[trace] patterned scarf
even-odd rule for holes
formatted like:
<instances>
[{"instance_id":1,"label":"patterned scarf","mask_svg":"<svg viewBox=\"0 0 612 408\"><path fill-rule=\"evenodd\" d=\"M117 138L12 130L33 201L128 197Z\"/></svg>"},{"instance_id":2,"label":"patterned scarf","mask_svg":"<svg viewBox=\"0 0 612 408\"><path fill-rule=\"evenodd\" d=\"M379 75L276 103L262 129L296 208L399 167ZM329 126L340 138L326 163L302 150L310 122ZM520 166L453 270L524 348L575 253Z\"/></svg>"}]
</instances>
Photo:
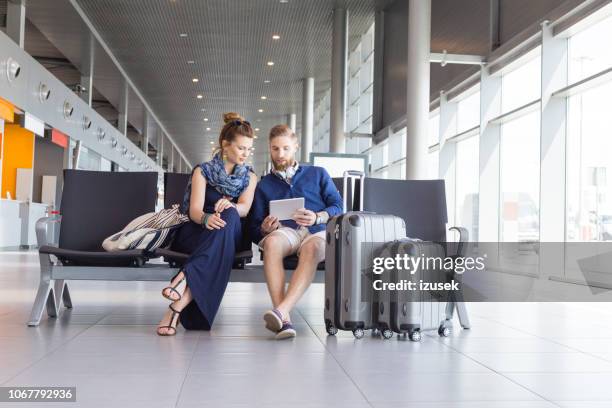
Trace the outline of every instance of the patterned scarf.
<instances>
[{"instance_id":1,"label":"patterned scarf","mask_svg":"<svg viewBox=\"0 0 612 408\"><path fill-rule=\"evenodd\" d=\"M210 162L205 162L198 165L208 184L215 188L219 193L225 196L234 198L239 196L246 189L249 184L250 178L249 174L252 170L252 166L235 164L232 174L228 175L225 169L223 160L221 159L220 154L216 154ZM181 207L181 212L186 213L189 206L189 202L191 193L191 177L185 192L183 203Z\"/></svg>"},{"instance_id":2,"label":"patterned scarf","mask_svg":"<svg viewBox=\"0 0 612 408\"><path fill-rule=\"evenodd\" d=\"M282 180L290 184L292 178L295 174L297 171L299 167L297 160L296 160L293 165L288 167L284 170L277 170L273 167L271 171L274 174Z\"/></svg>"}]
</instances>

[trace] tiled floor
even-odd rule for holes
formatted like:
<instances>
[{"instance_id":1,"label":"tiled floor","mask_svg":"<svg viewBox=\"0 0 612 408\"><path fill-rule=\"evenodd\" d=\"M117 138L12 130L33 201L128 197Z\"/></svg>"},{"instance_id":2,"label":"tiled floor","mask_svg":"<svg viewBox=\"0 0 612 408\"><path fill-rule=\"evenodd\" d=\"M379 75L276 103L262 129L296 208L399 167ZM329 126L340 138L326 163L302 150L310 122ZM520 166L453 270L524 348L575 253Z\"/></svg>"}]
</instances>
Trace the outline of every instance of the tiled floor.
<instances>
[{"instance_id":1,"label":"tiled floor","mask_svg":"<svg viewBox=\"0 0 612 408\"><path fill-rule=\"evenodd\" d=\"M275 342L263 327L261 316L269 304L263 284L231 284L211 332L187 332L181 329L174 339L155 336L155 326L168 303L158 294L164 283L127 283L71 282L74 310L64 310L59 319L44 320L38 329L25 326L38 281L38 265L35 253L0 251L0 386L76 385L78 402L63 404L68 407L294 407L298 408L317 407L506 408L565 408L612 407L612 304L565 304L469 304L473 329L466 331L456 329L451 338L441 339L435 334L426 335L420 344L396 338L386 341L368 336L356 341L349 332L328 338L322 323L322 285L313 285L293 316L299 334L296 340ZM0 404L24 408L41 404Z\"/></svg>"}]
</instances>

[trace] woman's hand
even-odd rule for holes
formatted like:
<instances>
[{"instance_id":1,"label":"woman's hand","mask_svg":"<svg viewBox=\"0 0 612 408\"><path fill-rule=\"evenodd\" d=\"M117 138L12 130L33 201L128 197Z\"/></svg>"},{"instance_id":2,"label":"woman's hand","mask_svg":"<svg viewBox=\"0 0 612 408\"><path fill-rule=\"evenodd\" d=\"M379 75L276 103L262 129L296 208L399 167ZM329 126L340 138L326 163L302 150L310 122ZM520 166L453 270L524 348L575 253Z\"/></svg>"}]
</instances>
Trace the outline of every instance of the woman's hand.
<instances>
[{"instance_id":1,"label":"woman's hand","mask_svg":"<svg viewBox=\"0 0 612 408\"><path fill-rule=\"evenodd\" d=\"M215 203L214 210L216 213L220 213L226 209L232 207L234 207L234 204L228 199L224 197L220 199Z\"/></svg>"},{"instance_id":2,"label":"woman's hand","mask_svg":"<svg viewBox=\"0 0 612 408\"><path fill-rule=\"evenodd\" d=\"M217 213L211 214L209 215L206 221L206 228L210 230L215 229L219 230L219 229L223 228L226 224L226 222L221 218L220 214L216 212Z\"/></svg>"}]
</instances>

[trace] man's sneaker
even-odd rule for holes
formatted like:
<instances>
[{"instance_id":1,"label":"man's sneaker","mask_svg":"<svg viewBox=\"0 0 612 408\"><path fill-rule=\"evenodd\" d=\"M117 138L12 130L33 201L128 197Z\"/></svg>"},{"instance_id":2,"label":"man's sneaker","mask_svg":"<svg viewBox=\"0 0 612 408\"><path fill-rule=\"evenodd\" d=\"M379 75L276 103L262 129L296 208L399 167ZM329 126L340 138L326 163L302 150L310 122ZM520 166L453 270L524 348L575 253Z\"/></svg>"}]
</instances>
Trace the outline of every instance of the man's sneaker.
<instances>
[{"instance_id":1,"label":"man's sneaker","mask_svg":"<svg viewBox=\"0 0 612 408\"><path fill-rule=\"evenodd\" d=\"M291 322L283 322L283 324L281 328L277 333L275 337L276 340L280 340L285 339L292 338L296 337L296 331L292 325Z\"/></svg>"}]
</instances>

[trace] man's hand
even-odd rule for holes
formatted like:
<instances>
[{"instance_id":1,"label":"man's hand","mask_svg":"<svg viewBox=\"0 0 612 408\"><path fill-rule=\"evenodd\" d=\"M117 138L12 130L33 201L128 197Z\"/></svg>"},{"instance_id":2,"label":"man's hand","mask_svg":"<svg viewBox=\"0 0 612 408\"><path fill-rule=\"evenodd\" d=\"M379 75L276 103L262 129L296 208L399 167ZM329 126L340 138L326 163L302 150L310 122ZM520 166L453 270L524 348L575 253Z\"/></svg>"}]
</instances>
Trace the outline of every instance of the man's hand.
<instances>
[{"instance_id":1,"label":"man's hand","mask_svg":"<svg viewBox=\"0 0 612 408\"><path fill-rule=\"evenodd\" d=\"M314 225L316 221L317 217L316 213L310 210L302 208L294 212L293 219L298 225L306 227Z\"/></svg>"},{"instance_id":2,"label":"man's hand","mask_svg":"<svg viewBox=\"0 0 612 408\"><path fill-rule=\"evenodd\" d=\"M216 213L220 213L226 209L232 207L234 207L233 203L225 197L220 199L215 203L214 210Z\"/></svg>"},{"instance_id":3,"label":"man's hand","mask_svg":"<svg viewBox=\"0 0 612 408\"><path fill-rule=\"evenodd\" d=\"M280 224L280 222L277 217L272 216L268 215L263 221L260 228L263 234L266 235L279 228Z\"/></svg>"}]
</instances>

